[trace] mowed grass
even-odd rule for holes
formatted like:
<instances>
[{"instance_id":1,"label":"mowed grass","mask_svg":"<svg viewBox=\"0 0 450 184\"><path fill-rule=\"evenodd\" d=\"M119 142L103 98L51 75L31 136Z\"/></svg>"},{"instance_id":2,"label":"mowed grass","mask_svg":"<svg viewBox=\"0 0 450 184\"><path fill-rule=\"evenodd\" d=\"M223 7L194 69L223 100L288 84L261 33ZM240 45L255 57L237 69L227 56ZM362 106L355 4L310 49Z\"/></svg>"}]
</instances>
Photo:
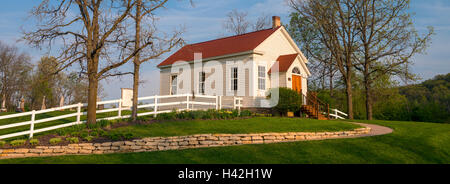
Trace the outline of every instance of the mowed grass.
<instances>
[{"instance_id":1,"label":"mowed grass","mask_svg":"<svg viewBox=\"0 0 450 184\"><path fill-rule=\"evenodd\" d=\"M450 164L450 125L446 124L415 122L381 121L357 121L359 122L377 124L393 128L394 132L391 134L371 137L367 137L348 139L341 139L284 143L257 145L247 145L224 147L206 148L156 152L134 153L76 156L66 156L43 158L30 158L20 159L0 160L0 163L39 164L127 164L146 163L159 164L198 163L202 164L215 163L224 163L233 164L237 163L264 164L316 163L374 163L378 164L399 163L404 163L408 164L417 163L431 163Z\"/></svg>"},{"instance_id":2,"label":"mowed grass","mask_svg":"<svg viewBox=\"0 0 450 184\"><path fill-rule=\"evenodd\" d=\"M233 134L248 133L280 132L316 132L335 131L352 130L356 128L360 128L361 126L341 121L322 121L310 119L289 118L271 117L257 117L257 118L230 120L201 120L179 121L173 121L149 124L147 125L137 125L118 128L111 131L112 132L132 132L137 137L156 137L161 136L165 137L170 136L178 136L198 134L221 133Z\"/></svg>"}]
</instances>

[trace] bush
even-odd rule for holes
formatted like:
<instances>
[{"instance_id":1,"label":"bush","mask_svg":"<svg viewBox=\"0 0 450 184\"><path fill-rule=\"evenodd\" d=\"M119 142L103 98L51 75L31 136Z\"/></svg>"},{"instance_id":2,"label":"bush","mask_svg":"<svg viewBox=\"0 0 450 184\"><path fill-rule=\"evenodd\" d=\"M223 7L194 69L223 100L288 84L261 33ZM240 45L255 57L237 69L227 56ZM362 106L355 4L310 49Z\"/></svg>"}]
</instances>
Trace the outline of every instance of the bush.
<instances>
[{"instance_id":1,"label":"bush","mask_svg":"<svg viewBox=\"0 0 450 184\"><path fill-rule=\"evenodd\" d=\"M219 119L227 119L241 117L248 117L253 116L251 112L247 110L243 110L239 115L239 110L217 110L212 109L204 111L202 110L196 111L186 111L178 112L178 113L174 111L169 113L163 113L158 115L156 119L159 120L197 120L204 119L202 120Z\"/></svg>"},{"instance_id":2,"label":"bush","mask_svg":"<svg viewBox=\"0 0 450 184\"><path fill-rule=\"evenodd\" d=\"M98 137L98 132L96 131L91 131L90 134L90 136L97 137Z\"/></svg>"},{"instance_id":3,"label":"bush","mask_svg":"<svg viewBox=\"0 0 450 184\"><path fill-rule=\"evenodd\" d=\"M177 112L175 110L169 113L162 113L157 115L156 119L159 120L175 120L177 116Z\"/></svg>"},{"instance_id":4,"label":"bush","mask_svg":"<svg viewBox=\"0 0 450 184\"><path fill-rule=\"evenodd\" d=\"M288 112L297 112L301 109L302 103L302 95L295 91L291 89L282 87L284 88L271 89L268 97L269 97L275 92L273 91L278 89L279 91L279 99L278 103L274 108L275 111L283 115L284 115Z\"/></svg>"},{"instance_id":5,"label":"bush","mask_svg":"<svg viewBox=\"0 0 450 184\"><path fill-rule=\"evenodd\" d=\"M34 146L39 144L39 140L37 139L31 139L29 142L30 144Z\"/></svg>"},{"instance_id":6,"label":"bush","mask_svg":"<svg viewBox=\"0 0 450 184\"><path fill-rule=\"evenodd\" d=\"M80 136L80 132L73 132L69 134L74 137L79 137Z\"/></svg>"},{"instance_id":7,"label":"bush","mask_svg":"<svg viewBox=\"0 0 450 184\"><path fill-rule=\"evenodd\" d=\"M10 144L12 146L17 147L15 146L20 146L25 145L26 141L27 140L13 140L15 141L11 141Z\"/></svg>"},{"instance_id":8,"label":"bush","mask_svg":"<svg viewBox=\"0 0 450 184\"><path fill-rule=\"evenodd\" d=\"M96 123L100 126L98 127L105 127L111 124L111 122L106 120L102 120Z\"/></svg>"},{"instance_id":9,"label":"bush","mask_svg":"<svg viewBox=\"0 0 450 184\"><path fill-rule=\"evenodd\" d=\"M83 139L89 142L93 140L94 137L90 136L86 136L88 137L84 137Z\"/></svg>"},{"instance_id":10,"label":"bush","mask_svg":"<svg viewBox=\"0 0 450 184\"><path fill-rule=\"evenodd\" d=\"M85 138L89 136L89 132L85 130L85 131L80 132L80 137L84 139Z\"/></svg>"},{"instance_id":11,"label":"bush","mask_svg":"<svg viewBox=\"0 0 450 184\"><path fill-rule=\"evenodd\" d=\"M240 116L243 117L248 117L252 116L252 112L248 110L245 110L241 111L241 112Z\"/></svg>"},{"instance_id":12,"label":"bush","mask_svg":"<svg viewBox=\"0 0 450 184\"><path fill-rule=\"evenodd\" d=\"M49 140L49 143L52 144L57 144L61 142L63 140L60 138L53 138Z\"/></svg>"},{"instance_id":13,"label":"bush","mask_svg":"<svg viewBox=\"0 0 450 184\"><path fill-rule=\"evenodd\" d=\"M58 135L63 136L72 135L73 132L78 132L83 130L87 127L84 125L77 125L73 126L60 129L55 130Z\"/></svg>"},{"instance_id":14,"label":"bush","mask_svg":"<svg viewBox=\"0 0 450 184\"><path fill-rule=\"evenodd\" d=\"M65 141L68 141L73 144L76 143L80 142L79 141L78 137L69 137L65 139L67 140Z\"/></svg>"},{"instance_id":15,"label":"bush","mask_svg":"<svg viewBox=\"0 0 450 184\"><path fill-rule=\"evenodd\" d=\"M138 116L136 120L139 121L148 121L152 118L149 116Z\"/></svg>"},{"instance_id":16,"label":"bush","mask_svg":"<svg viewBox=\"0 0 450 184\"><path fill-rule=\"evenodd\" d=\"M131 132L112 132L108 134L108 136L111 140L115 141L124 140L129 140L133 138L134 138L134 134Z\"/></svg>"},{"instance_id":17,"label":"bush","mask_svg":"<svg viewBox=\"0 0 450 184\"><path fill-rule=\"evenodd\" d=\"M98 135L103 137L106 136L107 136L107 132L101 129L99 130L98 131Z\"/></svg>"},{"instance_id":18,"label":"bush","mask_svg":"<svg viewBox=\"0 0 450 184\"><path fill-rule=\"evenodd\" d=\"M5 141L1 141L0 139L0 147L2 147L7 144L6 143Z\"/></svg>"}]
</instances>

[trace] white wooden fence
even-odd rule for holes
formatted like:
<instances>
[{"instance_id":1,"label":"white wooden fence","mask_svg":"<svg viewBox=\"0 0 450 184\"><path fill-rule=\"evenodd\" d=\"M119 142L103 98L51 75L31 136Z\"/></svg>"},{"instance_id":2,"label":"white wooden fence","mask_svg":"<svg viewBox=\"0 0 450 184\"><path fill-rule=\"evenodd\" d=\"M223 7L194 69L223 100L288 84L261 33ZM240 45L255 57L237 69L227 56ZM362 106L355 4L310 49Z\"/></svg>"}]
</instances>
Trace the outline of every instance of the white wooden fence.
<instances>
[{"instance_id":1,"label":"white wooden fence","mask_svg":"<svg viewBox=\"0 0 450 184\"><path fill-rule=\"evenodd\" d=\"M347 114L336 109L330 109L330 112L331 110L330 115L330 116L334 117L336 119L345 119L347 118L344 118L349 116ZM331 113L331 112L335 112L333 113ZM342 117L342 116L346 116L344 117ZM343 115L341 116L339 115Z\"/></svg>"},{"instance_id":2,"label":"white wooden fence","mask_svg":"<svg viewBox=\"0 0 450 184\"><path fill-rule=\"evenodd\" d=\"M32 138L34 134L72 126L85 123L87 121L81 121L81 116L87 115L87 112L82 112L82 108L88 105L80 103L78 104L65 106L57 108L51 108L51 109L27 112L3 116L0 116L0 120L20 117L32 115L30 121L15 123L4 125L0 125L0 130L23 126L30 125L29 131L18 132L4 135L0 135L0 140L2 139L26 135ZM158 114L170 112L173 110L165 110L162 108L171 109L170 107L177 107L176 111L193 110L203 109L201 108L194 108L194 105L207 106L210 107L205 109L214 109L219 110L223 108L222 100L222 96L216 96L196 95L193 98L192 94L186 94L182 95L158 96L141 97L137 101L144 101L153 100L151 104L138 105L138 109L148 108L152 108L152 111L148 112L139 113L138 116L146 116L153 115L155 118ZM122 99L114 100L98 102L97 105L118 104L118 108L113 108L101 110L97 110L96 114L111 112L118 112L117 116L98 119L96 121L105 120L109 120L132 117L129 115L122 115L123 110L131 110L131 108L122 108ZM69 118L72 117L77 117L74 122L57 125L35 130L35 125L38 124L53 121ZM73 109L76 108L77 112L69 114L36 120L36 115L51 112L69 109ZM238 97L234 97L232 108L240 111L243 99ZM161 103L162 99L179 98L185 99L182 97L186 97L185 100L181 100L174 102L167 102ZM202 98L205 99L214 100L214 102L202 102L197 100ZM180 105L186 108L179 108Z\"/></svg>"}]
</instances>

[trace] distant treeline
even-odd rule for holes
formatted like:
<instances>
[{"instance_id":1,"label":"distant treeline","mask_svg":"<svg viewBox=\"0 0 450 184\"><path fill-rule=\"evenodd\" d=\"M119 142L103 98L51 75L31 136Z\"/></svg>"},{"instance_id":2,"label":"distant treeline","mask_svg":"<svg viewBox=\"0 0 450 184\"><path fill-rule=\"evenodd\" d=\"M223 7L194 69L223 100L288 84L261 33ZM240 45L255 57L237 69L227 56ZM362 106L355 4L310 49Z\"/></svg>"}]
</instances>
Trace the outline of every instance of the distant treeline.
<instances>
[{"instance_id":1,"label":"distant treeline","mask_svg":"<svg viewBox=\"0 0 450 184\"><path fill-rule=\"evenodd\" d=\"M403 86L396 86L394 82L388 80L380 81L377 90L374 91L375 101L373 111L373 115L374 119L387 120L413 121L445 123L450 123L450 89L450 73L445 75L436 75L433 79L427 80L421 83ZM320 98L330 104L332 108L336 108L346 111L346 98L344 89L338 88L333 90L331 98L329 89L324 89L318 90ZM353 102L355 119L366 119L364 90L355 86L354 93Z\"/></svg>"}]
</instances>

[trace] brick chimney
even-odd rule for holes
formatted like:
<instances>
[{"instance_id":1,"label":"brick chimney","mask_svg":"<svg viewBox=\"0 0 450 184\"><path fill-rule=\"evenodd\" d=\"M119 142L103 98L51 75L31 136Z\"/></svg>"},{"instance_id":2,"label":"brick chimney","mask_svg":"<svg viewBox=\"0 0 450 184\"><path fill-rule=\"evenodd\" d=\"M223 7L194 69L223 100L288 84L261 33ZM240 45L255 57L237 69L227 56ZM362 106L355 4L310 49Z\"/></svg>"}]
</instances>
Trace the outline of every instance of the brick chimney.
<instances>
[{"instance_id":1,"label":"brick chimney","mask_svg":"<svg viewBox=\"0 0 450 184\"><path fill-rule=\"evenodd\" d=\"M279 16L274 16L272 17L273 25L273 29L277 28L281 26L281 21Z\"/></svg>"}]
</instances>

